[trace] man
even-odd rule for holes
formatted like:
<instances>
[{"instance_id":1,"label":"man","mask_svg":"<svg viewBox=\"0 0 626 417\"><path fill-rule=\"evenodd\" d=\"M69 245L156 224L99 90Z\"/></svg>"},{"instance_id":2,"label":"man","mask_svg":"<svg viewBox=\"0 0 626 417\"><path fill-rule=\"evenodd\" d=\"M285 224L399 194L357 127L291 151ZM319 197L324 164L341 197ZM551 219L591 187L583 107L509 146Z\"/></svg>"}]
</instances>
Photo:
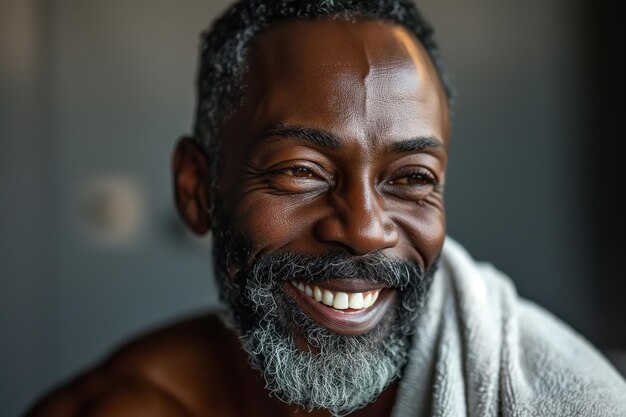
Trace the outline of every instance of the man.
<instances>
[{"instance_id":1,"label":"man","mask_svg":"<svg viewBox=\"0 0 626 417\"><path fill-rule=\"evenodd\" d=\"M194 137L180 139L173 159L176 205L186 224L197 234L213 233L216 274L226 311L179 323L130 343L104 362L48 397L31 411L29 416L253 416L310 415L399 416L626 416L626 383L586 342L542 310L518 299L509 281L491 267L475 263L459 245L445 236L443 193L450 136L451 93L431 33L414 6L409 1L248 1L234 5L205 37L199 79L199 99Z\"/></svg>"}]
</instances>

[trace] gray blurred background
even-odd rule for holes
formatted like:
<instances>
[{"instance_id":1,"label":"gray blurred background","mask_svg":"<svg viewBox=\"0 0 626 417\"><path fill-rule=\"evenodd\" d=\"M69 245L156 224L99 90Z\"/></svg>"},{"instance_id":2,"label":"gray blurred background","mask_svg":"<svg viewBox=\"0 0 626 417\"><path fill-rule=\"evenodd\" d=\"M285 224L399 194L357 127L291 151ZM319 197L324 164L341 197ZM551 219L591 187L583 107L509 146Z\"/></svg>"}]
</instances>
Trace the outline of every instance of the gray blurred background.
<instances>
[{"instance_id":1,"label":"gray blurred background","mask_svg":"<svg viewBox=\"0 0 626 417\"><path fill-rule=\"evenodd\" d=\"M199 34L229 2L212 0L165 1L161 0L0 0L0 416L17 416L44 391L103 357L121 342L145 330L200 311L216 303L209 257L210 240L192 237L177 219L172 205L169 160L175 139L190 131L195 100L194 85ZM624 192L619 124L624 73L612 57L621 48L615 33L617 18L608 1L530 0L422 0L418 4L437 30L437 38L459 94L447 193L449 232L478 258L490 261L512 277L522 295L545 306L599 346L623 371L626 346L624 294L626 290L621 265L624 205L615 194Z\"/></svg>"}]
</instances>

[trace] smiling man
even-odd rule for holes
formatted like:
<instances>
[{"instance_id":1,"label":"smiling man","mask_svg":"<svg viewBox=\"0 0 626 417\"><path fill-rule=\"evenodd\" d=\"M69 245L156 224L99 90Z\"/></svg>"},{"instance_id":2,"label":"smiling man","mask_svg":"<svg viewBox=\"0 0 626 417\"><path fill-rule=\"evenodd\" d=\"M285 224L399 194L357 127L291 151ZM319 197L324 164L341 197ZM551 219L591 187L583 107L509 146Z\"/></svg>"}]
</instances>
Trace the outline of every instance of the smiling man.
<instances>
[{"instance_id":1,"label":"smiling man","mask_svg":"<svg viewBox=\"0 0 626 417\"><path fill-rule=\"evenodd\" d=\"M226 310L173 325L128 344L103 363L50 396L33 410L30 416L271 416L348 414L363 416L623 416L626 411L626 383L585 341L541 309L518 299L508 279L487 265L478 264L455 242L446 237L443 194L450 137L450 90L429 29L409 1L241 1L230 9L204 38L199 79L199 99L194 137L180 139L173 160L176 204L187 225L198 234L213 233L216 276Z\"/></svg>"}]
</instances>

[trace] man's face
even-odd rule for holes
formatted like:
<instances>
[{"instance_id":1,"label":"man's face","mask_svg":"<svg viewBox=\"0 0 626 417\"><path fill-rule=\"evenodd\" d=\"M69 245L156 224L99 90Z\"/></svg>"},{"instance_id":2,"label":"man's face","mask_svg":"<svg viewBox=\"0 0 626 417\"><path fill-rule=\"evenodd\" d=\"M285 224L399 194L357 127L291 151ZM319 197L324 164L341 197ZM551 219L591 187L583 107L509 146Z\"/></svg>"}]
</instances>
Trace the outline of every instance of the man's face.
<instances>
[{"instance_id":1,"label":"man's face","mask_svg":"<svg viewBox=\"0 0 626 417\"><path fill-rule=\"evenodd\" d=\"M269 253L296 252L323 254L332 249L344 250L356 256L377 252L415 262L427 270L442 247L445 231L443 192L449 135L447 103L435 70L424 49L405 29L379 22L307 21L287 21L272 26L256 40L251 58L248 91L243 104L224 127L222 144L219 204L231 217L237 230L245 234L254 246L252 256ZM303 129L332 136L332 145L308 140Z\"/></svg>"},{"instance_id":2,"label":"man's face","mask_svg":"<svg viewBox=\"0 0 626 417\"><path fill-rule=\"evenodd\" d=\"M411 328L424 298L445 236L443 192L449 135L447 101L436 72L423 47L403 28L379 22L287 21L273 25L255 39L250 57L247 95L223 128L216 207L216 259L225 297L231 304L235 319L254 364L265 372L268 384L287 399L308 406L344 410L367 403L388 385L404 363ZM338 389L353 399L325 392L352 377ZM294 380L294 375L309 377L309 381ZM328 375L344 372L336 381ZM275 374L290 367L283 376Z\"/></svg>"}]
</instances>

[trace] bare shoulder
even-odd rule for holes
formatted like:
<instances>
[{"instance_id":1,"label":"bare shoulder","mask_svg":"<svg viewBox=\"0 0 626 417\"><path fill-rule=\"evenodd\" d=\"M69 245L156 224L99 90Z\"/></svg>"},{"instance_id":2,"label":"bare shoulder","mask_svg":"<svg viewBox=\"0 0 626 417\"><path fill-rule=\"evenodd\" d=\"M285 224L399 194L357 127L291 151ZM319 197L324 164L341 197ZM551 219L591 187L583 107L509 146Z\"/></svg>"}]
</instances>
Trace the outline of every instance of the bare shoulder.
<instances>
[{"instance_id":1,"label":"bare shoulder","mask_svg":"<svg viewBox=\"0 0 626 417\"><path fill-rule=\"evenodd\" d=\"M132 415L137 415L154 417L161 416L185 417L191 415L184 405L164 390L144 380L139 379L121 378L109 375L104 372L96 371L81 377L69 385L58 390L36 405L26 416L31 417L102 417Z\"/></svg>"},{"instance_id":2,"label":"bare shoulder","mask_svg":"<svg viewBox=\"0 0 626 417\"><path fill-rule=\"evenodd\" d=\"M235 335L223 325L214 314L206 314L153 331L126 344L100 364L47 396L28 413L26 417L104 417L126 415L159 416L202 416L208 408L214 411L221 409L226 395L230 392L230 384L221 376L228 375L229 362L236 361L238 346Z\"/></svg>"}]
</instances>

